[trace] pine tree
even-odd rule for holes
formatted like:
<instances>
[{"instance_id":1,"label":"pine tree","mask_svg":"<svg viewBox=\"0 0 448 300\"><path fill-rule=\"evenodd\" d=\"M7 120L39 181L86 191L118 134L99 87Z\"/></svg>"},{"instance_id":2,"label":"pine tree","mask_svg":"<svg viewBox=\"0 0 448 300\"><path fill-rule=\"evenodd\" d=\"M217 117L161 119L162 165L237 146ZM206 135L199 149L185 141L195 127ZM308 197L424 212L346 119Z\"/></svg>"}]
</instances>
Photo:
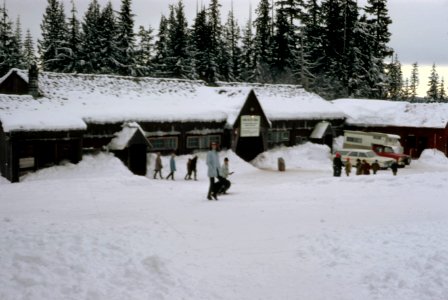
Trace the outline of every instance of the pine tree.
<instances>
[{"instance_id":1,"label":"pine tree","mask_svg":"<svg viewBox=\"0 0 448 300\"><path fill-rule=\"evenodd\" d=\"M168 20L169 25L168 30L168 50L169 56L167 60L168 63L167 67L172 76L179 78L188 78L191 68L191 62L188 51L188 38L189 40L187 23L184 11L184 6L182 0L180 0L176 6L170 6L170 16Z\"/></svg>"},{"instance_id":2,"label":"pine tree","mask_svg":"<svg viewBox=\"0 0 448 300\"><path fill-rule=\"evenodd\" d=\"M292 64L295 59L294 54L295 47L293 43L294 30L287 18L288 17L285 10L281 6L277 9L275 27L276 31L274 32L272 47L273 48L271 60L271 69L274 81L275 82L290 83L294 83L294 79L292 73Z\"/></svg>"},{"instance_id":3,"label":"pine tree","mask_svg":"<svg viewBox=\"0 0 448 300\"><path fill-rule=\"evenodd\" d=\"M132 72L126 66L128 65L123 65L123 52L121 46L126 43L119 45L119 40L120 36L119 31L119 27L111 2L108 2L101 12L98 22L99 22L98 31L99 40L98 41L100 49L99 64L100 69L98 71L103 74L113 74L130 75Z\"/></svg>"},{"instance_id":4,"label":"pine tree","mask_svg":"<svg viewBox=\"0 0 448 300\"><path fill-rule=\"evenodd\" d=\"M23 54L25 65L27 69L32 65L36 63L36 58L34 44L33 39L31 35L30 30L28 29L25 36L24 45L23 50L24 48Z\"/></svg>"},{"instance_id":5,"label":"pine tree","mask_svg":"<svg viewBox=\"0 0 448 300\"><path fill-rule=\"evenodd\" d=\"M136 60L138 67L138 71L139 75L147 76L150 75L153 70L152 64L154 43L153 45L153 30L150 25L147 30L142 26L140 26L137 34L138 40L136 51Z\"/></svg>"},{"instance_id":6,"label":"pine tree","mask_svg":"<svg viewBox=\"0 0 448 300\"><path fill-rule=\"evenodd\" d=\"M386 66L387 70L388 83L387 94L387 98L393 100L400 100L402 96L403 84L401 65L401 64L398 59L398 55L394 55L396 56L392 59L391 63Z\"/></svg>"},{"instance_id":7,"label":"pine tree","mask_svg":"<svg viewBox=\"0 0 448 300\"><path fill-rule=\"evenodd\" d=\"M23 59L20 53L20 47L12 28L12 24L8 16L7 11L5 5L2 9L0 6L0 76L2 76L8 72L12 68L18 68L22 66Z\"/></svg>"},{"instance_id":8,"label":"pine tree","mask_svg":"<svg viewBox=\"0 0 448 300\"><path fill-rule=\"evenodd\" d=\"M302 69L301 76L300 76L302 85L307 89L309 88L317 93L320 88L320 81L315 79L321 77L325 70L324 40L323 42L324 29L322 21L321 7L318 0L310 0L304 4L304 11L301 16L303 25L302 31L303 33L301 39L301 56L307 56L306 66L305 64L306 69Z\"/></svg>"},{"instance_id":9,"label":"pine tree","mask_svg":"<svg viewBox=\"0 0 448 300\"><path fill-rule=\"evenodd\" d=\"M230 69L229 74L229 79L239 81L241 76L241 57L242 53L239 45L240 39L240 29L237 21L234 15L233 8L229 13L224 32L224 38L226 47L228 50L230 59L229 60Z\"/></svg>"},{"instance_id":10,"label":"pine tree","mask_svg":"<svg viewBox=\"0 0 448 300\"><path fill-rule=\"evenodd\" d=\"M135 35L133 30L134 26L134 15L131 10L131 0L122 0L121 5L121 9L119 13L118 19L117 30L117 52L118 50L117 56L119 60L120 64L120 68L118 73L122 75L137 75L135 67L136 66L135 51Z\"/></svg>"},{"instance_id":11,"label":"pine tree","mask_svg":"<svg viewBox=\"0 0 448 300\"><path fill-rule=\"evenodd\" d=\"M417 100L417 91L419 84L418 64L416 61L414 64L413 62L412 68L410 81L409 88L409 100L412 102Z\"/></svg>"},{"instance_id":12,"label":"pine tree","mask_svg":"<svg viewBox=\"0 0 448 300\"><path fill-rule=\"evenodd\" d=\"M445 87L444 78L442 77L439 87L438 95L439 97L439 101L441 102L445 102L447 101L447 97Z\"/></svg>"},{"instance_id":13,"label":"pine tree","mask_svg":"<svg viewBox=\"0 0 448 300\"><path fill-rule=\"evenodd\" d=\"M382 88L385 86L384 78L386 78L384 75L385 70L383 61L384 62L386 58L392 55L393 51L387 44L389 43L391 34L389 31L389 26L392 22L388 14L387 4L387 0L367 0L368 3L364 10L369 17L367 21L370 26L369 42L372 44L370 50L375 60L376 69L370 71L377 71L369 76L373 77L371 84L371 88L374 92L371 96L375 98L382 98L385 93Z\"/></svg>"},{"instance_id":14,"label":"pine tree","mask_svg":"<svg viewBox=\"0 0 448 300\"><path fill-rule=\"evenodd\" d=\"M101 30L100 26L101 10L97 0L93 0L89 5L84 17L82 24L82 28L83 36L82 34L81 55L80 54L81 59L80 63L82 72L91 74L100 72L102 65L102 53L101 44L97 42L102 38L100 34Z\"/></svg>"},{"instance_id":15,"label":"pine tree","mask_svg":"<svg viewBox=\"0 0 448 300\"><path fill-rule=\"evenodd\" d=\"M346 71L349 78L349 82L348 91L350 96L361 98L376 98L377 92L371 83L376 81L378 72L377 69L376 61L372 54L371 49L369 24L366 21L365 16L361 16L354 26L353 37L349 49L349 55L345 56L349 67L351 68Z\"/></svg>"},{"instance_id":16,"label":"pine tree","mask_svg":"<svg viewBox=\"0 0 448 300\"><path fill-rule=\"evenodd\" d=\"M77 12L74 1L71 1L72 4L71 15L67 22L67 41L66 46L63 52L63 58L61 58L63 66L62 72L76 72L82 70L79 64L80 58L81 46L81 42L80 23L76 16Z\"/></svg>"},{"instance_id":17,"label":"pine tree","mask_svg":"<svg viewBox=\"0 0 448 300\"><path fill-rule=\"evenodd\" d=\"M409 100L411 96L410 85L409 80L410 79L406 78L403 85L400 98L403 100Z\"/></svg>"},{"instance_id":18,"label":"pine tree","mask_svg":"<svg viewBox=\"0 0 448 300\"><path fill-rule=\"evenodd\" d=\"M208 20L211 33L211 46L212 56L215 61L216 65L216 76L217 80L229 81L231 77L231 64L230 49L224 41L224 34L220 16L221 15L220 10L221 5L220 5L218 0L211 0L208 10Z\"/></svg>"},{"instance_id":19,"label":"pine tree","mask_svg":"<svg viewBox=\"0 0 448 300\"><path fill-rule=\"evenodd\" d=\"M251 82L255 81L255 69L256 61L255 63L254 42L254 38L252 28L252 21L250 17L244 30L242 41L241 78L241 80L247 82Z\"/></svg>"},{"instance_id":20,"label":"pine tree","mask_svg":"<svg viewBox=\"0 0 448 300\"><path fill-rule=\"evenodd\" d=\"M199 79L203 80L209 83L214 83L216 80L216 67L212 52L211 43L212 36L211 35L211 29L210 24L207 19L207 13L205 9L202 9L197 15L194 21L191 39L192 43L192 53L194 61L195 71Z\"/></svg>"},{"instance_id":21,"label":"pine tree","mask_svg":"<svg viewBox=\"0 0 448 300\"><path fill-rule=\"evenodd\" d=\"M341 18L343 21L343 27L342 52L340 53L340 57L336 57L337 65L340 65L340 79L346 91L346 94L342 94L336 93L336 96L361 96L364 89L364 75L361 56L365 55L360 48L360 43L366 39L365 33L362 29L362 25L358 19L359 14L357 2L354 0L344 0L341 4Z\"/></svg>"},{"instance_id":22,"label":"pine tree","mask_svg":"<svg viewBox=\"0 0 448 300\"><path fill-rule=\"evenodd\" d=\"M254 54L256 67L255 72L255 80L259 82L272 82L273 80L271 75L270 68L272 53L271 54L272 46L272 28L271 7L268 0L261 0L256 10L256 14L257 16L254 22L256 33L255 31L254 46Z\"/></svg>"},{"instance_id":23,"label":"pine tree","mask_svg":"<svg viewBox=\"0 0 448 300\"><path fill-rule=\"evenodd\" d=\"M430 75L428 84L429 88L427 92L427 98L429 102L436 102L439 98L438 92L439 90L439 77L436 70L436 66L437 65L433 64Z\"/></svg>"},{"instance_id":24,"label":"pine tree","mask_svg":"<svg viewBox=\"0 0 448 300\"><path fill-rule=\"evenodd\" d=\"M168 76L168 64L169 52L168 48L169 34L169 23L167 18L162 15L161 18L158 31L157 40L155 43L155 56L153 62L155 75L160 77L164 77Z\"/></svg>"},{"instance_id":25,"label":"pine tree","mask_svg":"<svg viewBox=\"0 0 448 300\"><path fill-rule=\"evenodd\" d=\"M48 71L61 71L65 67L62 62L66 47L67 39L67 30L65 20L64 5L57 0L48 0L48 4L45 12L41 26L42 39L38 41L38 49L43 70Z\"/></svg>"},{"instance_id":26,"label":"pine tree","mask_svg":"<svg viewBox=\"0 0 448 300\"><path fill-rule=\"evenodd\" d=\"M22 30L21 22L20 17L17 17L16 21L15 30L15 40L16 40L19 51L18 53L20 57L20 64L17 66L20 68L27 68L27 65L25 64L24 57L23 41Z\"/></svg>"},{"instance_id":27,"label":"pine tree","mask_svg":"<svg viewBox=\"0 0 448 300\"><path fill-rule=\"evenodd\" d=\"M319 80L316 82L318 86L318 93L325 98L329 98L332 99L342 95L348 95L347 88L342 81L342 63L341 54L345 52L344 26L345 22L342 9L341 0L324 0L321 5L322 26L323 30L322 34L323 38L323 57L321 63L322 68L320 71Z\"/></svg>"},{"instance_id":28,"label":"pine tree","mask_svg":"<svg viewBox=\"0 0 448 300\"><path fill-rule=\"evenodd\" d=\"M276 76L275 81L285 83L300 83L306 88L308 88L308 81L311 76L309 56L305 44L305 33L306 29L305 22L306 17L305 8L305 2L302 0L281 0L276 2L276 15L274 27L275 29L273 39L272 64L273 72Z\"/></svg>"}]
</instances>

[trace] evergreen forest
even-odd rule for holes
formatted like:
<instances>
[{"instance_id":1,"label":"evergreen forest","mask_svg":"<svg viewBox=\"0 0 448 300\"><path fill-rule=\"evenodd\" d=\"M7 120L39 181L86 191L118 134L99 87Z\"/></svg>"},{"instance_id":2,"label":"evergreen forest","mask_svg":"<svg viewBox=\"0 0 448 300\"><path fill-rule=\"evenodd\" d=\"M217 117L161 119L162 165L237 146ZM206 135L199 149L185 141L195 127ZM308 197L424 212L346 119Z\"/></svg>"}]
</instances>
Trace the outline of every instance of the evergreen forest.
<instances>
[{"instance_id":1,"label":"evergreen forest","mask_svg":"<svg viewBox=\"0 0 448 300\"><path fill-rule=\"evenodd\" d=\"M222 12L219 0L210 0L208 6L198 7L194 19L188 22L182 0L169 4L169 14L161 16L158 28L136 26L131 0L122 0L119 8L114 8L110 2L101 7L97 0L91 0L87 9L81 17L73 1L67 9L61 0L47 0L47 6L40 25L41 35L36 44L28 29L24 36L19 18L12 23L5 4L0 10L0 77L13 68L26 68L35 63L44 71L69 73L105 74L191 79L200 79L211 85L217 85L221 82L244 82L282 84L297 84L327 99L350 97L363 98L436 102L447 101L443 78L439 78L434 64L429 80L427 96L423 99L417 98L418 74L418 64L414 63L411 78L404 79L397 53L388 46L391 36L389 27L392 22L388 12L387 0L368 0L364 7L359 7L357 0L259 0L255 10L244 24L239 24L233 10Z\"/></svg>"}]
</instances>

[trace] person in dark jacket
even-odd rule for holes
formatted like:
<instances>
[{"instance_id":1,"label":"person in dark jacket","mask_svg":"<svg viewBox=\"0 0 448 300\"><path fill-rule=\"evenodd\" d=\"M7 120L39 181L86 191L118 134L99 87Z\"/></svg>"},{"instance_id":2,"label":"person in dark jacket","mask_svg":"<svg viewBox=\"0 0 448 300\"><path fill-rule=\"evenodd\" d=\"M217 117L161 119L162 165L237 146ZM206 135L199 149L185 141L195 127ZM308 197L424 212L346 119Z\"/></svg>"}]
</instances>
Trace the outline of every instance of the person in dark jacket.
<instances>
[{"instance_id":1,"label":"person in dark jacket","mask_svg":"<svg viewBox=\"0 0 448 300\"><path fill-rule=\"evenodd\" d=\"M340 153L336 153L335 158L333 160L333 167L334 175L335 177L339 177L341 176L341 172L343 164L342 162Z\"/></svg>"},{"instance_id":2,"label":"person in dark jacket","mask_svg":"<svg viewBox=\"0 0 448 300\"><path fill-rule=\"evenodd\" d=\"M378 160L375 160L371 167L374 175L375 175L380 168L380 166L378 162Z\"/></svg>"},{"instance_id":3,"label":"person in dark jacket","mask_svg":"<svg viewBox=\"0 0 448 300\"><path fill-rule=\"evenodd\" d=\"M191 163L191 171L194 177L194 180L197 180L197 161L198 157L196 155L192 158Z\"/></svg>"},{"instance_id":4,"label":"person in dark jacket","mask_svg":"<svg viewBox=\"0 0 448 300\"><path fill-rule=\"evenodd\" d=\"M161 172L163 167L161 159L161 155L158 151L155 162L154 175L154 179L156 179L157 175L158 173L160 177L162 179L163 179L162 172Z\"/></svg>"},{"instance_id":5,"label":"person in dark jacket","mask_svg":"<svg viewBox=\"0 0 448 300\"><path fill-rule=\"evenodd\" d=\"M392 170L394 176L398 175L397 174L398 168L398 163L395 161L394 161L391 166L391 170Z\"/></svg>"},{"instance_id":6,"label":"person in dark jacket","mask_svg":"<svg viewBox=\"0 0 448 300\"><path fill-rule=\"evenodd\" d=\"M191 180L191 176L192 172L191 165L192 160L190 157L187 162L187 173L184 178L186 180Z\"/></svg>"},{"instance_id":7,"label":"person in dark jacket","mask_svg":"<svg viewBox=\"0 0 448 300\"><path fill-rule=\"evenodd\" d=\"M369 163L365 160L362 160L362 174L365 175L370 175L370 171L371 167Z\"/></svg>"},{"instance_id":8,"label":"person in dark jacket","mask_svg":"<svg viewBox=\"0 0 448 300\"><path fill-rule=\"evenodd\" d=\"M357 159L355 167L356 167L356 175L362 175L362 164L360 159Z\"/></svg>"}]
</instances>

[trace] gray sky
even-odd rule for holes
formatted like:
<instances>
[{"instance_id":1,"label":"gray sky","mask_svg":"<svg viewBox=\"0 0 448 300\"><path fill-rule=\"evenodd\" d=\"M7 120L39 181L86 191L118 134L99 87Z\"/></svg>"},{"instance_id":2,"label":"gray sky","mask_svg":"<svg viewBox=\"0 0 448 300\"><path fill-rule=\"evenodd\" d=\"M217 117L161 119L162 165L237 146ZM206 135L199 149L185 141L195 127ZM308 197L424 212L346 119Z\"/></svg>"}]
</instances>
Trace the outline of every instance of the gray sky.
<instances>
[{"instance_id":1,"label":"gray sky","mask_svg":"<svg viewBox=\"0 0 448 300\"><path fill-rule=\"evenodd\" d=\"M389 0L389 13L393 21L390 28L392 35L390 46L398 53L400 61L404 64L417 62L421 65L430 65L435 62L437 66L448 65L448 0ZM15 20L16 16L20 16L23 30L30 29L33 36L38 37L40 33L40 26L45 9L47 5L47 0L4 0L11 20ZM136 25L150 26L157 30L161 14L168 15L168 4L177 3L177 0L132 0L133 11L136 15ZM259 0L233 0L234 10L241 27L247 22L251 2L253 11L258 4ZM189 26L196 12L197 3L208 6L210 0L183 0L187 16L189 20ZM91 0L75 0L79 19L83 17L87 7ZM232 0L220 0L222 7L222 22L226 20ZM111 0L115 10L119 10L121 0ZM70 0L63 0L67 11L71 8ZM103 8L109 0L97 0ZM359 6L364 6L367 0L358 0Z\"/></svg>"}]
</instances>

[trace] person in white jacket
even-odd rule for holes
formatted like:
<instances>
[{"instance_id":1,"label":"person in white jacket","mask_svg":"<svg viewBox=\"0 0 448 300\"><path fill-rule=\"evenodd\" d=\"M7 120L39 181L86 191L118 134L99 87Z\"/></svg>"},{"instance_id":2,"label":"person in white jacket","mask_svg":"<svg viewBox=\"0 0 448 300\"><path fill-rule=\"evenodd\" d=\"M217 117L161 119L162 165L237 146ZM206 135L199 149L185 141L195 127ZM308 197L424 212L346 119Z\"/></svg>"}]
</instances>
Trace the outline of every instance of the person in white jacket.
<instances>
[{"instance_id":1,"label":"person in white jacket","mask_svg":"<svg viewBox=\"0 0 448 300\"><path fill-rule=\"evenodd\" d=\"M206 162L208 169L208 175L210 182L207 198L208 200L212 200L212 196L215 200L218 200L217 196L217 192L215 184L215 178L219 176L220 175L220 171L219 158L217 151L217 144L213 142L211 145L211 150L207 153Z\"/></svg>"},{"instance_id":2,"label":"person in white jacket","mask_svg":"<svg viewBox=\"0 0 448 300\"><path fill-rule=\"evenodd\" d=\"M230 172L229 169L229 160L226 156L226 158L224 158L224 162L221 168L220 173L220 178L219 176L220 183L220 187L218 191L219 194L226 194L227 190L230 188L231 184L231 182L227 179L229 175L233 174L233 172Z\"/></svg>"}]
</instances>

